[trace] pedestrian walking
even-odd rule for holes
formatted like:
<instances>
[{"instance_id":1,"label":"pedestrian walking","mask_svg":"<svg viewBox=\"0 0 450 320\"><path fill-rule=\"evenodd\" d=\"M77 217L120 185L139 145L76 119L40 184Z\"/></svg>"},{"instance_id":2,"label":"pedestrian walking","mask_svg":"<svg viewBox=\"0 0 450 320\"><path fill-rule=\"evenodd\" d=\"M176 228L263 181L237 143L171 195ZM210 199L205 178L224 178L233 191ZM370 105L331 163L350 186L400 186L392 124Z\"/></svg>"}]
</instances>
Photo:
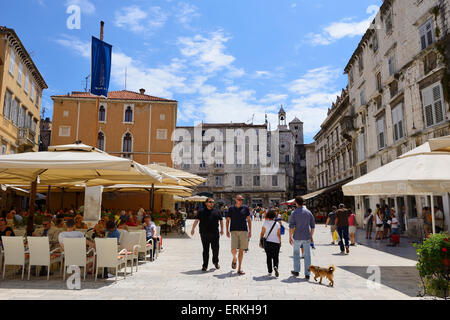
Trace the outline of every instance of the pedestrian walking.
<instances>
[{"instance_id":1,"label":"pedestrian walking","mask_svg":"<svg viewBox=\"0 0 450 320\"><path fill-rule=\"evenodd\" d=\"M330 225L330 229L332 238L331 246L335 244L334 236L333 236L336 229L335 224L336 212L337 208L336 206L332 206L332 210L328 215L325 226L326 228L329 224Z\"/></svg>"},{"instance_id":2,"label":"pedestrian walking","mask_svg":"<svg viewBox=\"0 0 450 320\"><path fill-rule=\"evenodd\" d=\"M337 227L337 231L340 238L339 244L340 246L340 253L343 254L344 252L344 241L345 243L345 251L348 255L349 253L349 218L350 212L346 209L344 204L339 204L339 208L336 212L336 216L335 225Z\"/></svg>"},{"instance_id":3,"label":"pedestrian walking","mask_svg":"<svg viewBox=\"0 0 450 320\"><path fill-rule=\"evenodd\" d=\"M373 216L372 209L369 208L364 218L365 218L366 235L366 239L372 239L371 237L373 226Z\"/></svg>"},{"instance_id":4,"label":"pedestrian walking","mask_svg":"<svg viewBox=\"0 0 450 320\"><path fill-rule=\"evenodd\" d=\"M376 205L375 218L376 227L375 242L378 238L381 242L383 238L383 236L384 227L383 220L384 216L379 204Z\"/></svg>"},{"instance_id":5,"label":"pedestrian walking","mask_svg":"<svg viewBox=\"0 0 450 320\"><path fill-rule=\"evenodd\" d=\"M390 237L391 229L390 223L389 222L391 219L391 212L388 206L389 205L385 205L383 210L384 214L383 222L384 226L383 234L383 238L387 238Z\"/></svg>"},{"instance_id":6,"label":"pedestrian walking","mask_svg":"<svg viewBox=\"0 0 450 320\"><path fill-rule=\"evenodd\" d=\"M273 210L269 210L268 215L267 213L268 220L264 222L261 232L260 237L260 246L264 249L266 253L268 272L269 276L271 276L273 271L275 271L275 276L278 277L279 273L278 269L279 267L279 255L281 244L281 230L280 225L274 220L275 216L275 212ZM263 248L262 240L263 238L266 239Z\"/></svg>"},{"instance_id":7,"label":"pedestrian walking","mask_svg":"<svg viewBox=\"0 0 450 320\"><path fill-rule=\"evenodd\" d=\"M238 261L238 269L237 271L239 275L244 275L245 273L242 269L242 263L244 252L244 250L248 249L248 241L251 236L252 221L250 217L249 208L242 203L244 199L242 195L238 195L235 200L235 205L229 208L226 223L227 237L231 238L231 252L233 256L232 265L232 269L236 269L236 264ZM236 258L237 252L238 248L239 250L238 258Z\"/></svg>"},{"instance_id":8,"label":"pedestrian walking","mask_svg":"<svg viewBox=\"0 0 450 320\"><path fill-rule=\"evenodd\" d=\"M209 260L209 247L211 246L213 256L212 261L216 269L220 269L219 260L219 245L220 235L224 235L223 226L223 219L219 211L214 206L214 199L210 197L206 199L205 208L199 210L197 217L196 217L191 231L191 235L194 235L194 230L199 222L199 230L203 247L203 260L202 271L206 273ZM220 234L219 231L219 221L220 223Z\"/></svg>"},{"instance_id":9,"label":"pedestrian walking","mask_svg":"<svg viewBox=\"0 0 450 320\"><path fill-rule=\"evenodd\" d=\"M357 225L356 215L352 212L351 211L349 218L349 232L350 242L350 246L355 246L356 244L356 230L358 223Z\"/></svg>"},{"instance_id":10,"label":"pedestrian walking","mask_svg":"<svg viewBox=\"0 0 450 320\"><path fill-rule=\"evenodd\" d=\"M305 278L309 280L310 276L309 266L311 265L311 249L310 245L313 240L313 236L315 228L315 224L314 217L310 211L302 206L304 202L302 196L297 196L295 199L296 208L289 218L289 241L293 248L293 264L294 270L290 272L296 277L298 276L301 268L300 259L300 249L302 245L304 249L304 258Z\"/></svg>"}]
</instances>

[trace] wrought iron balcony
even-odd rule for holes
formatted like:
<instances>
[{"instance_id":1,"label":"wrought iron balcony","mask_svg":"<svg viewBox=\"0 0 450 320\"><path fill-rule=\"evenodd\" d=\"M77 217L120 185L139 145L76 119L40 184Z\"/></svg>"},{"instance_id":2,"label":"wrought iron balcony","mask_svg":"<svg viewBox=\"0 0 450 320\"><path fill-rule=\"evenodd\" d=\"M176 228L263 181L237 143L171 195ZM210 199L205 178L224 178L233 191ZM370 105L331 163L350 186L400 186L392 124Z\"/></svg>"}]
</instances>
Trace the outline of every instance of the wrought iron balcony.
<instances>
[{"instance_id":1,"label":"wrought iron balcony","mask_svg":"<svg viewBox=\"0 0 450 320\"><path fill-rule=\"evenodd\" d=\"M34 147L36 144L36 133L29 128L19 128L19 135L18 142L19 146L30 147Z\"/></svg>"}]
</instances>

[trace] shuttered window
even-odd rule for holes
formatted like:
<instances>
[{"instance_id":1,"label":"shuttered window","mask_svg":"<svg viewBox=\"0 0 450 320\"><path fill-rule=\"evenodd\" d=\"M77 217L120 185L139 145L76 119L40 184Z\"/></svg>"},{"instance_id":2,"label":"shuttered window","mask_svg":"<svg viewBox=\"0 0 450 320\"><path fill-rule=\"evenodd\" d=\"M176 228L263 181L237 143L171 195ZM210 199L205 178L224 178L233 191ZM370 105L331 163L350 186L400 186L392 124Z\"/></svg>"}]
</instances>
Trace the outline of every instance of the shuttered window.
<instances>
[{"instance_id":1,"label":"shuttered window","mask_svg":"<svg viewBox=\"0 0 450 320\"><path fill-rule=\"evenodd\" d=\"M426 128L444 121L444 108L443 101L442 96L443 98L443 92L441 83L439 82L428 87L422 90L422 99L424 111L424 116L425 124Z\"/></svg>"},{"instance_id":2,"label":"shuttered window","mask_svg":"<svg viewBox=\"0 0 450 320\"><path fill-rule=\"evenodd\" d=\"M384 127L384 117L377 119L377 133L378 149L380 150L384 148L385 146Z\"/></svg>"},{"instance_id":3,"label":"shuttered window","mask_svg":"<svg viewBox=\"0 0 450 320\"><path fill-rule=\"evenodd\" d=\"M11 119L10 115L12 102L12 94L8 91L6 91L4 101L3 116L7 119Z\"/></svg>"},{"instance_id":4,"label":"shuttered window","mask_svg":"<svg viewBox=\"0 0 450 320\"><path fill-rule=\"evenodd\" d=\"M393 131L394 137L394 141L398 141L404 137L403 118L403 105L404 104L400 103L392 110Z\"/></svg>"},{"instance_id":5,"label":"shuttered window","mask_svg":"<svg viewBox=\"0 0 450 320\"><path fill-rule=\"evenodd\" d=\"M422 25L419 29L419 34L421 46L421 50L423 50L428 47L428 46L434 42L434 38L433 23L431 18L427 22Z\"/></svg>"},{"instance_id":6,"label":"shuttered window","mask_svg":"<svg viewBox=\"0 0 450 320\"><path fill-rule=\"evenodd\" d=\"M363 133L358 136L358 162L360 162L364 160L365 158L365 140L364 133Z\"/></svg>"}]
</instances>

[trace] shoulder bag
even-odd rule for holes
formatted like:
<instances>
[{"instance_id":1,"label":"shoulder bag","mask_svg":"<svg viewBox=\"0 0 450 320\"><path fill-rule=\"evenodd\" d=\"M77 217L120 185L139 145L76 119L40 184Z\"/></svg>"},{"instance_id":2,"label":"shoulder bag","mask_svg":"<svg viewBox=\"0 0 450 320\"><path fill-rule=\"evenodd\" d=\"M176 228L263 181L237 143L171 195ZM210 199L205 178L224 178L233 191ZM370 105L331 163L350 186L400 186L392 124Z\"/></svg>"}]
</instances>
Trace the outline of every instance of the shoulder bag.
<instances>
[{"instance_id":1,"label":"shoulder bag","mask_svg":"<svg viewBox=\"0 0 450 320\"><path fill-rule=\"evenodd\" d=\"M272 231L274 227L277 222L275 220L274 223L271 228L268 234L267 233L267 237L262 237L260 240L260 244L262 247L262 248L266 249L266 245L267 239Z\"/></svg>"}]
</instances>

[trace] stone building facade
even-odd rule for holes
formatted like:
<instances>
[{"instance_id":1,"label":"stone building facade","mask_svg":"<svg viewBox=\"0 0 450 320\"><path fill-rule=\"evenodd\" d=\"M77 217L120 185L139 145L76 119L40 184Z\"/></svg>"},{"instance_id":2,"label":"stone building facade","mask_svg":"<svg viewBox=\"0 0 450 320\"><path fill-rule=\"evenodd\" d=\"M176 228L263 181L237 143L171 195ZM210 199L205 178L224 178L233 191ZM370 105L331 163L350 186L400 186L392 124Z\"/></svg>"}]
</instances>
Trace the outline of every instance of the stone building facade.
<instances>
[{"instance_id":1,"label":"stone building facade","mask_svg":"<svg viewBox=\"0 0 450 320\"><path fill-rule=\"evenodd\" d=\"M341 134L350 137L355 151L353 155L353 178L359 177L395 159L399 156L433 138L450 134L449 109L449 30L450 6L448 1L434 0L385 0L371 26L364 35L345 68L345 72L348 76L348 97L353 123ZM417 196L387 197L356 197L355 204L358 219L362 221L364 213L369 207L373 209L377 203L386 204L398 210L403 230L407 230L409 223L411 233L421 216L422 207L430 205L430 198ZM435 196L435 202L445 213L447 225L449 225L450 198L448 194Z\"/></svg>"},{"instance_id":2,"label":"stone building facade","mask_svg":"<svg viewBox=\"0 0 450 320\"><path fill-rule=\"evenodd\" d=\"M294 196L296 185L300 186L300 192L306 192L306 165L303 142L303 124L298 118L287 124L285 110L281 107L278 116L278 127L274 132L267 131L268 123L259 125L242 123L202 123L202 151L206 150L213 140L204 136L213 129L222 136L224 142L231 141L230 147L225 143L220 147L216 145L214 151L226 156L230 151L234 156L234 163L229 163L225 160L216 159L214 163L207 164L205 160L194 162L195 152L188 152L193 145L195 136L195 126L177 126L177 132L184 132L183 137L188 137L187 141L176 137L178 143L190 141L186 144L186 154L188 154L178 166L179 168L207 178L207 181L196 189L196 194L212 194L215 198L216 202L228 205L234 204L234 198L239 194L243 195L248 206L253 206L275 207ZM251 131L264 130L267 135L267 156L277 171L268 173L263 171L264 166L259 161L251 165L249 159L249 152L252 148L259 153L261 146L258 139L258 145L252 146L247 140L244 146L238 143L237 135L249 136ZM245 152L245 161L240 164L237 156L238 152ZM299 169L303 168L303 180L299 181ZM271 148L272 142L277 149L279 158ZM232 130L236 136L227 136L227 130ZM278 143L272 141L273 137L275 132L278 136Z\"/></svg>"},{"instance_id":3,"label":"stone building facade","mask_svg":"<svg viewBox=\"0 0 450 320\"><path fill-rule=\"evenodd\" d=\"M346 88L328 110L326 119L321 125L321 130L314 136L315 144L315 175L314 179L317 190L321 190L317 194L315 205L328 211L331 206L341 203L345 203L350 208L354 207L353 199L348 197L344 197L341 190L341 186L352 179L353 175L354 155L354 143L352 138L348 133L354 131L353 124L353 120L354 113L349 102L349 94ZM310 166L314 165L310 160Z\"/></svg>"}]
</instances>

